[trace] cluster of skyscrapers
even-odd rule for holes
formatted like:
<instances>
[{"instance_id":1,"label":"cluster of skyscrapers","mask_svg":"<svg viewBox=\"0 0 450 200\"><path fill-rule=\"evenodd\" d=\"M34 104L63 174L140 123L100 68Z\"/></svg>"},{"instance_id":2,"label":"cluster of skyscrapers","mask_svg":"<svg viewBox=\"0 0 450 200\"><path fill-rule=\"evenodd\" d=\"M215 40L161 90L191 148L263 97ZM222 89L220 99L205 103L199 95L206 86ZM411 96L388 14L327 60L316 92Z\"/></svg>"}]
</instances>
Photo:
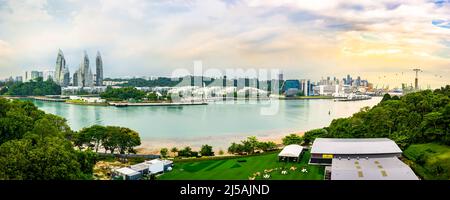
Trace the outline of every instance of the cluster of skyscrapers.
<instances>
[{"instance_id":1,"label":"cluster of skyscrapers","mask_svg":"<svg viewBox=\"0 0 450 200\"><path fill-rule=\"evenodd\" d=\"M85 52L80 66L73 75L72 79L72 83L71 85L70 73L68 68L66 65L66 61L63 53L60 49L57 56L54 81L61 86L64 87L70 86L70 85L78 87L86 87L103 86L103 64L100 52L97 52L96 61L96 74L93 74L90 68L90 63L89 58L86 51Z\"/></svg>"}]
</instances>

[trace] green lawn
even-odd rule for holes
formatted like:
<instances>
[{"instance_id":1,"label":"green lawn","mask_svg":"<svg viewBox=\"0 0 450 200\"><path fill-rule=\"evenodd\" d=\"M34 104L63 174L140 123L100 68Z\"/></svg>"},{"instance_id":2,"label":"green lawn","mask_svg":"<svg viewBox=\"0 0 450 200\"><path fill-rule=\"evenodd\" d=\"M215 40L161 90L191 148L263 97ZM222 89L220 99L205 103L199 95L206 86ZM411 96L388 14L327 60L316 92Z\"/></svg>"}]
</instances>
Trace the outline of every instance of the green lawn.
<instances>
[{"instance_id":1,"label":"green lawn","mask_svg":"<svg viewBox=\"0 0 450 200\"><path fill-rule=\"evenodd\" d=\"M277 152L267 154L234 158L230 158L219 160L206 160L182 162L175 162L173 170L162 175L157 179L164 180L247 180L259 171L260 176L255 176L257 180L263 180L264 170L274 170L266 174L270 174L269 180L323 180L324 170L323 166L308 165L310 153L306 151L299 163L292 163L278 162ZM288 174L285 175L281 174L282 169L286 169ZM306 173L300 172L303 167L307 169ZM291 170L292 165L298 168L295 170Z\"/></svg>"},{"instance_id":2,"label":"green lawn","mask_svg":"<svg viewBox=\"0 0 450 200\"><path fill-rule=\"evenodd\" d=\"M450 180L450 147L446 145L443 145L431 143L425 144L415 144L408 147L404 152L405 157L412 163L409 163L417 175L421 177L426 180Z\"/></svg>"}]
</instances>

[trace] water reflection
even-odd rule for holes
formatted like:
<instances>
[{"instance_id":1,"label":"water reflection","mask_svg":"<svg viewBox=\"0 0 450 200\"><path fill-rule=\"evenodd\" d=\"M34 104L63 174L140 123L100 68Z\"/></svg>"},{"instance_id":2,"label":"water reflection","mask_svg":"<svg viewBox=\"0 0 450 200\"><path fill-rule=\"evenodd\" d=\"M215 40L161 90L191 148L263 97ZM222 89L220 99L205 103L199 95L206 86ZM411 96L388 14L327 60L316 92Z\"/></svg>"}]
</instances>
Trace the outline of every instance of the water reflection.
<instances>
[{"instance_id":1,"label":"water reflection","mask_svg":"<svg viewBox=\"0 0 450 200\"><path fill-rule=\"evenodd\" d=\"M274 115L260 115L260 109L269 106L268 101L261 101L257 104L246 104L242 102L226 103L211 103L205 106L175 106L153 107L110 107L84 106L61 103L33 101L40 109L66 118L70 126L75 130L95 124L121 126L129 127L139 132L143 140L160 139L174 140L179 139L193 139L203 137L235 135L255 135L272 131L293 130L303 131L326 126L335 118L350 116L365 106L373 106L379 102L381 98L374 98L370 100L350 102L336 102L332 100L299 100L279 101L279 111Z\"/></svg>"}]
</instances>

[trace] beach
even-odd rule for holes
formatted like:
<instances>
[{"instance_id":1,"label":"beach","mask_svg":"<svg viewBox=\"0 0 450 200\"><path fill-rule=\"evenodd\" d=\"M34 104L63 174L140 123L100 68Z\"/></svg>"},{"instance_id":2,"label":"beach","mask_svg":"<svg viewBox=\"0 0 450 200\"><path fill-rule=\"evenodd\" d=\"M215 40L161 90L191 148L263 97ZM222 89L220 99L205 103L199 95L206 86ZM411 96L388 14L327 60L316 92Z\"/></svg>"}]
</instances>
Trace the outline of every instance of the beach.
<instances>
[{"instance_id":1,"label":"beach","mask_svg":"<svg viewBox=\"0 0 450 200\"><path fill-rule=\"evenodd\" d=\"M253 136L257 137L258 141L262 142L266 142L271 141L277 144L282 144L282 138L286 136L291 134L295 134L300 136L304 135L305 131L287 130L283 131L271 131L261 132L257 134L250 134L246 136L240 135L219 136L215 137L200 137L188 139L184 139L148 140L141 141L141 145L136 148L139 154L159 154L160 148L168 148L169 150L175 146L179 150L187 146L191 147L193 151L199 151L202 145L207 144L213 146L213 151L217 154L221 149L226 155L228 148L232 142L239 143L244 140L248 137Z\"/></svg>"}]
</instances>

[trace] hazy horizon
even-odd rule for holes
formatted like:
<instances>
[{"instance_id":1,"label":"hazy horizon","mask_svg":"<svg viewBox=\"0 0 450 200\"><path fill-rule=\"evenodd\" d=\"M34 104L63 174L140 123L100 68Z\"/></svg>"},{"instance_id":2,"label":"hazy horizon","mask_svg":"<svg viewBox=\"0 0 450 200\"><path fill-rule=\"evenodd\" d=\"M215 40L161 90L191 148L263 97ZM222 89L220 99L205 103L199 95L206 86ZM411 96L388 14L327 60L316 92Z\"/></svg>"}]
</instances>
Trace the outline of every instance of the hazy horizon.
<instances>
[{"instance_id":1,"label":"hazy horizon","mask_svg":"<svg viewBox=\"0 0 450 200\"><path fill-rule=\"evenodd\" d=\"M176 69L183 68L193 72L193 61L202 59L204 69L214 68L225 71L230 68L253 69L281 69L285 79L310 79L315 81L328 76L341 79L348 74L366 79L379 87L386 85L397 88L402 83L413 84L415 75L412 68L420 68L424 71L419 76L419 83L422 88L436 88L450 83L450 2L442 0L431 1L427 0L361 1L351 0L314 2L299 0L267 1L249 0L214 0L208 1L186 0L156 1L134 0L98 0L88 1L66 0L36 0L14 1L2 0L0 4L0 78L23 75L25 71L38 70L54 70L58 49L63 50L71 75L81 63L84 49L88 53L94 73L96 51L100 51L103 59L105 77L169 76Z\"/></svg>"}]
</instances>

